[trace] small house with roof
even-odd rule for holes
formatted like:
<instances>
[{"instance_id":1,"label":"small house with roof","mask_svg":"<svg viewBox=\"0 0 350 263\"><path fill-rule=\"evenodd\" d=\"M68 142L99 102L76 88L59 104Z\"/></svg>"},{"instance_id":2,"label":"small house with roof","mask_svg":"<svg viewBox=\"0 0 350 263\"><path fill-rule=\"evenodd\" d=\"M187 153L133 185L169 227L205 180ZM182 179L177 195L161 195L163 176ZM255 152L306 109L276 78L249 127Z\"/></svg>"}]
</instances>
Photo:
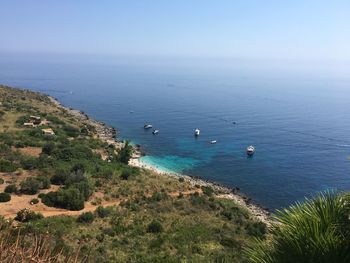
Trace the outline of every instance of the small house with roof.
<instances>
[{"instance_id":1,"label":"small house with roof","mask_svg":"<svg viewBox=\"0 0 350 263\"><path fill-rule=\"evenodd\" d=\"M46 128L48 129L42 129L42 132L44 135L53 136L55 135L54 131L50 128Z\"/></svg>"}]
</instances>

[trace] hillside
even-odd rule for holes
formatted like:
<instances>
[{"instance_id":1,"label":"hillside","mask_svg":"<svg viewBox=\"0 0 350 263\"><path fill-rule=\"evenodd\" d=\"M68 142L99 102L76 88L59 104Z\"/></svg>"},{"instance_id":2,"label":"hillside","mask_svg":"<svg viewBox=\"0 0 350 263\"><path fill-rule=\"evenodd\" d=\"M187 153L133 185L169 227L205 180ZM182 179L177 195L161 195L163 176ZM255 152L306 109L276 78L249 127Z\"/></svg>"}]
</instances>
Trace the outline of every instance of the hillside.
<instances>
[{"instance_id":1,"label":"hillside","mask_svg":"<svg viewBox=\"0 0 350 263\"><path fill-rule=\"evenodd\" d=\"M16 240L20 240L24 248L30 249L33 240L46 240L50 255L58 255L51 261L66 262L75 260L89 262L246 262L243 252L244 246L256 237L264 238L268 229L265 224L245 206L229 198L225 198L226 193L206 185L196 184L185 178L168 176L145 169L129 166L128 162L133 152L132 147L125 143L114 140L115 130L91 119L81 112L64 108L56 101L45 95L29 91L0 86L0 193L1 238L10 247ZM6 262L5 253L0 256L0 262Z\"/></svg>"}]
</instances>

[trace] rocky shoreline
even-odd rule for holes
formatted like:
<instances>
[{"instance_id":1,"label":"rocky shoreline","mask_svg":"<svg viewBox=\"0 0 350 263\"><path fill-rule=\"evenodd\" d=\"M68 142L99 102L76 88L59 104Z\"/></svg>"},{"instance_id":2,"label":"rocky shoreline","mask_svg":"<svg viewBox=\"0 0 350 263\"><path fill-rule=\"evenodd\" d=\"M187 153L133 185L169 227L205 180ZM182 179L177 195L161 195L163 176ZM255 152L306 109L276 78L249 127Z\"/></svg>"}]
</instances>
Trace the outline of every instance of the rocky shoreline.
<instances>
[{"instance_id":1,"label":"rocky shoreline","mask_svg":"<svg viewBox=\"0 0 350 263\"><path fill-rule=\"evenodd\" d=\"M261 207L253 202L252 199L241 193L239 187L232 188L232 189L218 183L196 177L164 171L156 167L146 164L139 158L145 155L140 145L135 145L133 156L129 164L130 165L144 169L148 169L160 174L167 176L179 178L180 177L194 186L209 186L216 192L218 197L230 199L249 210L253 216L270 226L271 220L269 210ZM101 140L118 148L122 147L123 143L117 139L118 132L115 128L104 123L91 118L84 112L63 106L57 99L51 96L48 96L51 102L57 107L67 112L79 121L84 122L94 127L98 136Z\"/></svg>"}]
</instances>

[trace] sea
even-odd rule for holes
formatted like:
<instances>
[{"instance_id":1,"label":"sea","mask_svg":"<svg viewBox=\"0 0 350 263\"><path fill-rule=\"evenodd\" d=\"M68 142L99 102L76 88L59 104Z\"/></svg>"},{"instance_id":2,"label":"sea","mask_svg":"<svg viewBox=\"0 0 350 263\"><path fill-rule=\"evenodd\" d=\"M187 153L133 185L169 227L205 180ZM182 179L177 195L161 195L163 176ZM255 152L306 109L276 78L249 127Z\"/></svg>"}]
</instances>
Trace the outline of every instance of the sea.
<instances>
[{"instance_id":1,"label":"sea","mask_svg":"<svg viewBox=\"0 0 350 263\"><path fill-rule=\"evenodd\" d=\"M190 58L110 57L92 57L61 55L43 55L1 54L0 59L0 83L42 92L54 96L66 106L82 110L92 117L115 127L118 132L118 137L141 145L147 155L141 161L164 170L198 177L232 187L237 187L259 205L273 210L282 208L326 190L350 190L350 66L332 61L315 62L295 61L272 61L261 59ZM153 136L152 131L143 129L144 123L150 123L161 132ZM246 155L246 147L253 144L257 151L251 158ZM202 132L195 138L194 131L197 127ZM217 144L210 144L211 140L216 140Z\"/></svg>"}]
</instances>

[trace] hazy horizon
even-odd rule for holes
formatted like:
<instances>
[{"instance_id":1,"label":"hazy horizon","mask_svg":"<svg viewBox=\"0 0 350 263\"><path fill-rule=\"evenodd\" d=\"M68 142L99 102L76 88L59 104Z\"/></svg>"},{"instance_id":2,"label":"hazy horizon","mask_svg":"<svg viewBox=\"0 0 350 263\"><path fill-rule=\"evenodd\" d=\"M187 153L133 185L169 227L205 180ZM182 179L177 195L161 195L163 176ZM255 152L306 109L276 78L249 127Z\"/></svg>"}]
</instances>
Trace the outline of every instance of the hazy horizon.
<instances>
[{"instance_id":1,"label":"hazy horizon","mask_svg":"<svg viewBox=\"0 0 350 263\"><path fill-rule=\"evenodd\" d=\"M168 2L156 0L151 3L144 1L105 1L98 3L91 1L73 1L46 2L13 0L2 3L2 21L0 29L3 36L0 46L0 53L22 53L59 54L83 54L97 56L117 56L157 58L169 57L176 58L217 58L258 59L316 61L350 61L350 35L348 29L350 25L350 4L346 1L294 1L289 3L277 1L230 1L224 0L216 2L206 1L184 1Z\"/></svg>"}]
</instances>

